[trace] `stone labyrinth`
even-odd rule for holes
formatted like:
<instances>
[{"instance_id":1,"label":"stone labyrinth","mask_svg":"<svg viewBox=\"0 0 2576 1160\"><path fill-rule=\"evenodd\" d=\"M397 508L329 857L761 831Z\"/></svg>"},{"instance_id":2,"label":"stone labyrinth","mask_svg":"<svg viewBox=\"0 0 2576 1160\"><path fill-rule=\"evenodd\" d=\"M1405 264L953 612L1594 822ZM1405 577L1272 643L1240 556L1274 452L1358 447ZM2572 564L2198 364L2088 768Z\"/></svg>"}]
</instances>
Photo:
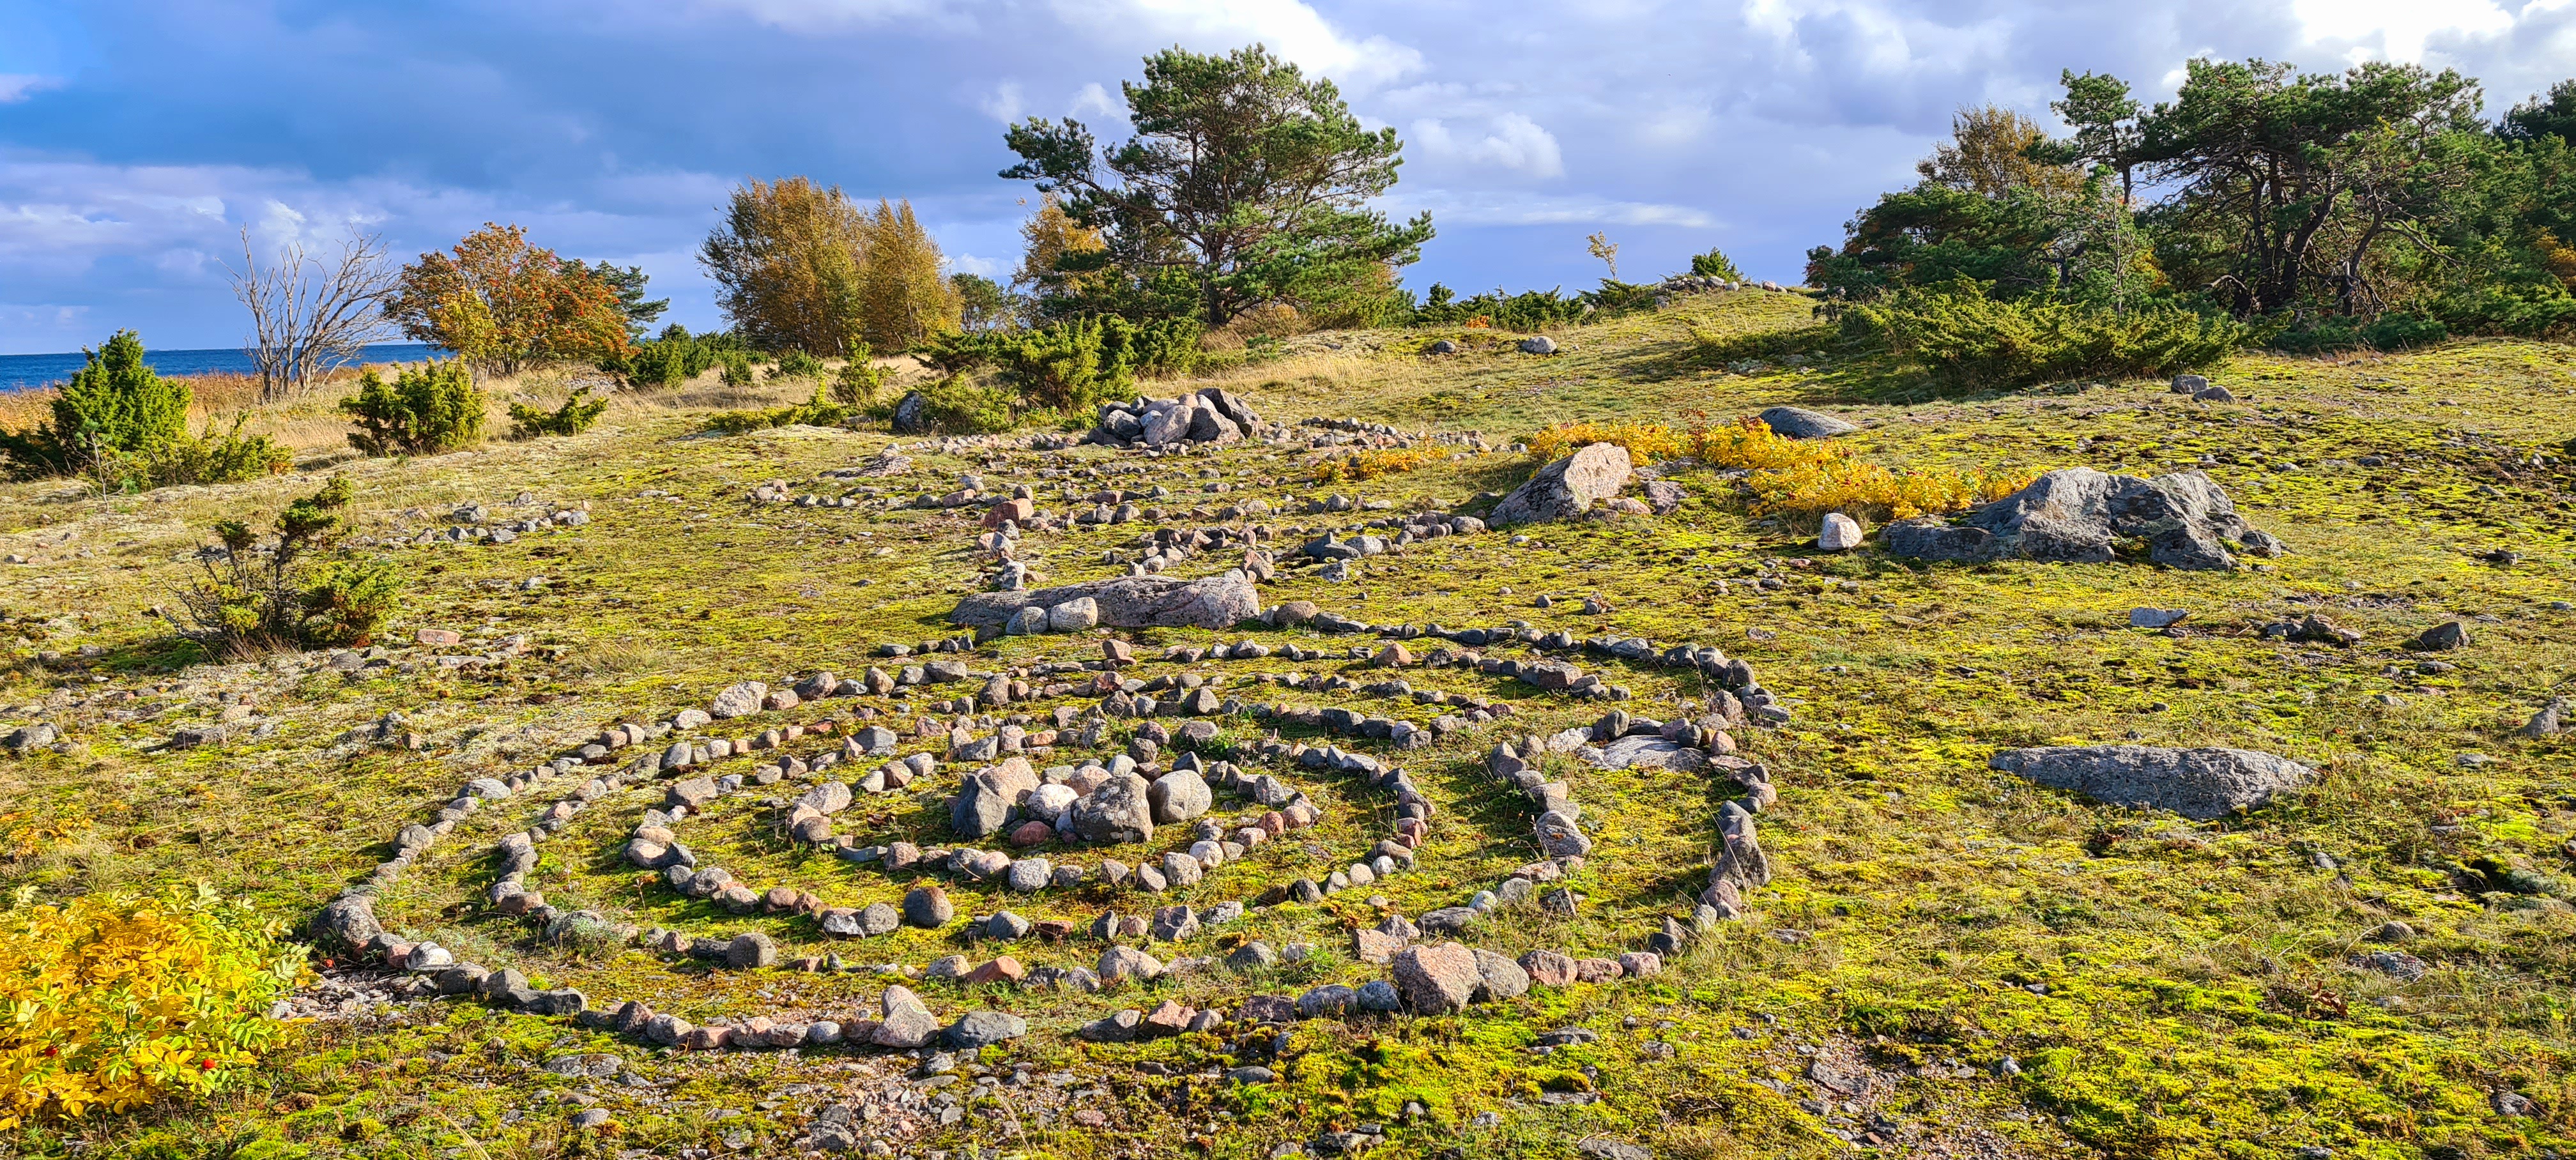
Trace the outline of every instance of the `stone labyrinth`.
<instances>
[{"instance_id":1,"label":"stone labyrinth","mask_svg":"<svg viewBox=\"0 0 2576 1160\"><path fill-rule=\"evenodd\" d=\"M1073 494L1063 514L1041 513L1031 487L990 495L973 475L948 495L867 496L877 506L983 509L974 544L992 589L959 602L955 638L900 644L709 690L705 704L640 712L538 767L470 779L392 838L392 855L314 917L317 942L396 972L399 991L482 1002L679 1049L969 1050L1045 1031L969 996L971 987L1049 990L1064 1033L1115 1043L1205 1030L1243 1038L1236 1054L1258 1060L1278 1024L1455 1014L1543 987L1606 985L1646 977L1717 925L1739 918L1771 874L1754 821L1775 799L1768 770L1738 754L1733 732L1786 719L1747 664L1707 645L1541 631L1523 622L1472 628L1360 622L1301 600L1265 607L1257 585L1289 567L1331 568L1383 551L1429 552L1491 532L1476 518L1435 513L1375 516L1284 548L1260 501L1170 514L1139 508L1165 487ZM489 901L533 940L636 946L662 956L673 970L852 972L884 981L874 1004L844 1012L782 1011L699 1023L631 997L532 987L526 975L387 930L376 905L423 855L452 842L488 850ZM1625 911L1661 911L1608 946L1518 945L1514 933L1593 906L1577 887L1593 847L1586 782L1620 769L1652 769L1725 797L1708 824L1706 864L1657 897L1621 900ZM548 866L694 900L695 930L629 929L598 911L555 906L531 885ZM1145 525L1108 580L1038 589L1020 540L1090 523ZM1420 858L1442 827L1527 859L1506 873L1457 883L1450 903L1407 916L1385 903L1381 883L1450 871ZM1304 961L1347 965L1340 981L1242 998L1230 1011L1143 1000L1159 977L1231 973L1262 981ZM1619 672L1652 669L1689 677L1698 708L1669 722L1629 714ZM817 888L761 881L708 850L799 851L835 885ZM957 952L926 962L879 962L869 946L907 927L939 932ZM1552 732L1531 730L1495 695L1508 687L1526 710L1533 692L1596 723ZM1342 914L1343 938L1332 945L1281 935L1286 907ZM1136 449L1106 465L1140 473L1214 458L1212 448ZM1384 429L1340 422L1308 437L1310 446L1409 443ZM1216 643L1139 648L1125 633L1190 627L1217 633ZM823 498L769 483L752 502L850 507L856 495ZM570 823L595 813L613 820L615 842L569 837ZM1503 506L1584 508L1587 496L1517 494ZM909 465L892 452L838 479L899 476ZM1053 645L1042 658L995 662L986 644ZM1191 580L1166 573L1217 552L1225 571ZM785 957L781 940L832 945L831 954ZM1316 512L1370 514L1335 496ZM1247 1064L1232 1079L1265 1083L1267 1069ZM1562 471L1531 485L1567 489Z\"/></svg>"}]
</instances>

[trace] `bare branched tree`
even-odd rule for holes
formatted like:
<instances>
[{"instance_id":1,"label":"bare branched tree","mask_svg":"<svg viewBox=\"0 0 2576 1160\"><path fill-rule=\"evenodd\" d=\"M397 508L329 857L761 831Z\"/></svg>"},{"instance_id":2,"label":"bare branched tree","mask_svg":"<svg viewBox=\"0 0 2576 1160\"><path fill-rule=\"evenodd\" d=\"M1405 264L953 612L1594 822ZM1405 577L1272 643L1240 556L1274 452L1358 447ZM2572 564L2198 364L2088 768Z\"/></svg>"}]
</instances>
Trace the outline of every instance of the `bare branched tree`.
<instances>
[{"instance_id":1,"label":"bare branched tree","mask_svg":"<svg viewBox=\"0 0 2576 1160\"><path fill-rule=\"evenodd\" d=\"M385 260L386 250L379 236L353 231L340 242L335 256L311 253L301 239L285 243L273 264L259 264L247 229L242 230L245 264L238 271L227 266L236 296L251 312L252 333L245 349L260 373L263 399L272 401L302 392L313 377L342 362L356 359L366 345L391 333L382 308L395 289L397 274Z\"/></svg>"}]
</instances>

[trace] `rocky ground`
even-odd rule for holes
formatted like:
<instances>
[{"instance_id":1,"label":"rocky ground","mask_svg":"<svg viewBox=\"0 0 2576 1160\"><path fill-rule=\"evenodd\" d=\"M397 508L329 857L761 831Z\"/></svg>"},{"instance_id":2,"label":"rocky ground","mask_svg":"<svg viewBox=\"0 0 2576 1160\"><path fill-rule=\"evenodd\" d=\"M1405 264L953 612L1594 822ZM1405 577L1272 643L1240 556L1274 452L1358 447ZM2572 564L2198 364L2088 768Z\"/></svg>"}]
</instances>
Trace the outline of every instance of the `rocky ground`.
<instances>
[{"instance_id":1,"label":"rocky ground","mask_svg":"<svg viewBox=\"0 0 2576 1160\"><path fill-rule=\"evenodd\" d=\"M1550 354L1483 331L1313 335L1241 374L1153 389L1207 403L1128 409L1136 438L1036 431L968 441L794 428L715 438L687 408L621 409L591 434L412 461L329 461L277 482L98 499L58 483L0 489L0 625L13 640L0 690L0 883L44 896L202 880L314 936L316 983L275 1012L298 1036L260 1086L210 1103L20 1131L0 1148L28 1155L1169 1156L2420 1156L2541 1155L2570 1146L2576 765L2545 710L2576 671L2575 372L2560 346L2488 341L2370 360L2240 359L2198 396L2139 382L1908 403L1876 361L1825 347L1759 361L1734 341L1805 324L1797 294L1694 289L1660 312L1560 333ZM2005 505L1957 527L1826 527L1749 513L1728 472L1587 458L1547 471L1513 446L1542 424L1579 418L1721 422L1790 404L1854 426L1839 437L1890 466L2060 471L2043 494L2116 499L2123 518L2069 531L2066 503ZM402 619L368 649L205 662L151 619L221 516L264 516L336 469L358 483L362 550L400 561L412 581ZM1318 484L1318 465L1360 451L1422 451L1390 474Z\"/></svg>"}]
</instances>

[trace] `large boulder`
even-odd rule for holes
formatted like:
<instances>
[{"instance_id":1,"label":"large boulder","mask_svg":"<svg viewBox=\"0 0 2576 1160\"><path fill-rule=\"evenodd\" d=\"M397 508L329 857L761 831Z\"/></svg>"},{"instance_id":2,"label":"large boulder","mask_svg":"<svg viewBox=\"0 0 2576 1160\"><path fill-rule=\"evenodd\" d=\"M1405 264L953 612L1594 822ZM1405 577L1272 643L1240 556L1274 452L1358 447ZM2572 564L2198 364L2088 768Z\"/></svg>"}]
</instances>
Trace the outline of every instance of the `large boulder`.
<instances>
[{"instance_id":1,"label":"large boulder","mask_svg":"<svg viewBox=\"0 0 2576 1160\"><path fill-rule=\"evenodd\" d=\"M1773 433L1792 439L1820 439L1842 435L1858 430L1854 424L1826 414L1792 406L1776 406L1763 411L1757 416Z\"/></svg>"},{"instance_id":2,"label":"large boulder","mask_svg":"<svg viewBox=\"0 0 2576 1160\"><path fill-rule=\"evenodd\" d=\"M1081 598L1094 601L1098 625L1119 628L1189 627L1224 629L1259 615L1260 601L1257 590L1241 571L1230 571L1220 576L1194 580L1159 577L1124 577L1037 590L978 593L963 598L952 612L951 621L962 626L1001 629L1023 607L1052 608Z\"/></svg>"},{"instance_id":3,"label":"large boulder","mask_svg":"<svg viewBox=\"0 0 2576 1160\"><path fill-rule=\"evenodd\" d=\"M1411 946L1395 955L1392 966L1393 981L1407 1008L1419 1014L1431 1015L1464 1011L1485 979L1474 951L1456 941L1433 946Z\"/></svg>"},{"instance_id":4,"label":"large boulder","mask_svg":"<svg viewBox=\"0 0 2576 1160\"><path fill-rule=\"evenodd\" d=\"M929 401L921 391L910 391L898 402L891 418L891 431L896 434L925 434L930 430Z\"/></svg>"},{"instance_id":5,"label":"large boulder","mask_svg":"<svg viewBox=\"0 0 2576 1160\"><path fill-rule=\"evenodd\" d=\"M1203 405L1213 408L1215 412L1242 429L1248 434L1261 422L1260 417L1254 412L1238 397L1220 387L1206 387L1197 393Z\"/></svg>"},{"instance_id":6,"label":"large boulder","mask_svg":"<svg viewBox=\"0 0 2576 1160\"><path fill-rule=\"evenodd\" d=\"M1144 779L1131 773L1112 779L1076 802L1073 808L1073 828L1075 835L1083 841L1097 843L1127 843L1148 841L1153 835L1155 823L1149 798L1149 785Z\"/></svg>"},{"instance_id":7,"label":"large boulder","mask_svg":"<svg viewBox=\"0 0 2576 1160\"><path fill-rule=\"evenodd\" d=\"M2088 467L2049 471L2024 489L1982 507L1956 527L1940 516L1918 517L1889 525L1881 538L1890 554L1936 561L1982 562L2005 558L2081 563L2111 562L2121 541L2143 540L2151 562L2183 570L2228 570L2237 566L2230 545L2260 556L2276 556L2284 550L2278 540L2245 522L2224 492L2200 471L2179 472L2152 480L2104 473Z\"/></svg>"},{"instance_id":8,"label":"large boulder","mask_svg":"<svg viewBox=\"0 0 2576 1160\"><path fill-rule=\"evenodd\" d=\"M981 839L1001 831L1021 799L1038 788L1042 782L1025 759L1013 757L997 765L977 771L966 778L952 809L952 828L965 837Z\"/></svg>"},{"instance_id":9,"label":"large boulder","mask_svg":"<svg viewBox=\"0 0 2576 1160\"><path fill-rule=\"evenodd\" d=\"M2305 784L2315 776L2310 768L2269 753L2217 747L2171 749L2129 745L2030 748L1999 751L1989 765L2042 785L2078 792L2106 804L2168 810L2196 820L2206 820L2263 804L2277 794Z\"/></svg>"},{"instance_id":10,"label":"large boulder","mask_svg":"<svg viewBox=\"0 0 2576 1160\"><path fill-rule=\"evenodd\" d=\"M1173 770L1154 780L1149 787L1147 795L1153 819L1156 823L1166 825L1186 822L1207 812L1213 803L1211 788L1195 770Z\"/></svg>"},{"instance_id":11,"label":"large boulder","mask_svg":"<svg viewBox=\"0 0 2576 1160\"><path fill-rule=\"evenodd\" d=\"M1626 449L1613 443L1588 444L1564 459L1546 465L1495 507L1486 523L1496 526L1555 520L1580 515L1590 510L1593 504L1614 498L1632 475L1632 462Z\"/></svg>"}]
</instances>

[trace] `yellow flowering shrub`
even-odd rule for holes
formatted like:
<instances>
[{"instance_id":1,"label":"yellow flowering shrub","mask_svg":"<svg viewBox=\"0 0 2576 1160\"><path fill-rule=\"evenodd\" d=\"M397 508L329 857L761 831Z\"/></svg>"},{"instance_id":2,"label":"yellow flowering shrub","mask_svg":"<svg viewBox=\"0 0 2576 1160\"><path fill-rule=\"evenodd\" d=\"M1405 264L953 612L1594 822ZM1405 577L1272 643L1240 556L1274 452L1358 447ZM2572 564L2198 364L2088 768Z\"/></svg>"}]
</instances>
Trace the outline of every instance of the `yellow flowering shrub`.
<instances>
[{"instance_id":1,"label":"yellow flowering shrub","mask_svg":"<svg viewBox=\"0 0 2576 1160\"><path fill-rule=\"evenodd\" d=\"M1555 460L1586 444L1607 442L1625 447L1637 463L1688 456L1715 468L1748 469L1753 513L1819 516L1833 511L1880 521L1963 509L2001 497L2028 485L2037 473L1990 473L1983 471L1900 471L1853 457L1846 443L1834 440L1801 440L1779 435L1756 417L1713 427L1700 422L1685 430L1651 423L1575 423L1550 426L1526 439L1531 455L1543 462Z\"/></svg>"},{"instance_id":2,"label":"yellow flowering shrub","mask_svg":"<svg viewBox=\"0 0 2576 1160\"><path fill-rule=\"evenodd\" d=\"M1776 434L1761 419L1748 417L1734 424L1715 427L1695 425L1688 434L1692 456L1716 467L1752 469L1757 471L1796 468L1820 469L1848 460L1844 445L1832 440L1802 440Z\"/></svg>"},{"instance_id":3,"label":"yellow flowering shrub","mask_svg":"<svg viewBox=\"0 0 2576 1160\"><path fill-rule=\"evenodd\" d=\"M1543 462L1556 460L1587 444L1612 443L1627 448L1633 462L1644 463L1677 457L1684 452L1683 436L1667 425L1651 423L1585 423L1553 425L1529 436L1526 441L1530 455Z\"/></svg>"},{"instance_id":4,"label":"yellow flowering shrub","mask_svg":"<svg viewBox=\"0 0 2576 1160\"><path fill-rule=\"evenodd\" d=\"M175 891L156 899L93 894L58 905L33 903L31 890L22 889L0 917L0 1087L0 1129L14 1128L40 1117L78 1117L96 1109L124 1111L169 1097L206 1095L239 1085L251 1075L260 1052L277 1044L283 1026L264 1017L269 1004L294 986L303 970L301 955L282 941L282 926L258 919L246 902L226 901L202 886L192 893Z\"/></svg>"},{"instance_id":5,"label":"yellow flowering shrub","mask_svg":"<svg viewBox=\"0 0 2576 1160\"><path fill-rule=\"evenodd\" d=\"M1834 511L1879 522L1960 510L2016 492L2036 478L2036 474L1991 474L1981 471L1894 471L1877 463L1846 459L1823 464L1797 465L1756 471L1746 480L1755 497L1751 510L1756 514L1789 514L1818 517Z\"/></svg>"},{"instance_id":6,"label":"yellow flowering shrub","mask_svg":"<svg viewBox=\"0 0 2576 1160\"><path fill-rule=\"evenodd\" d=\"M1318 483L1365 480L1381 476L1409 472L1446 458L1449 453L1445 448L1424 447L1418 448L1369 449L1326 459L1314 466L1312 480Z\"/></svg>"}]
</instances>

